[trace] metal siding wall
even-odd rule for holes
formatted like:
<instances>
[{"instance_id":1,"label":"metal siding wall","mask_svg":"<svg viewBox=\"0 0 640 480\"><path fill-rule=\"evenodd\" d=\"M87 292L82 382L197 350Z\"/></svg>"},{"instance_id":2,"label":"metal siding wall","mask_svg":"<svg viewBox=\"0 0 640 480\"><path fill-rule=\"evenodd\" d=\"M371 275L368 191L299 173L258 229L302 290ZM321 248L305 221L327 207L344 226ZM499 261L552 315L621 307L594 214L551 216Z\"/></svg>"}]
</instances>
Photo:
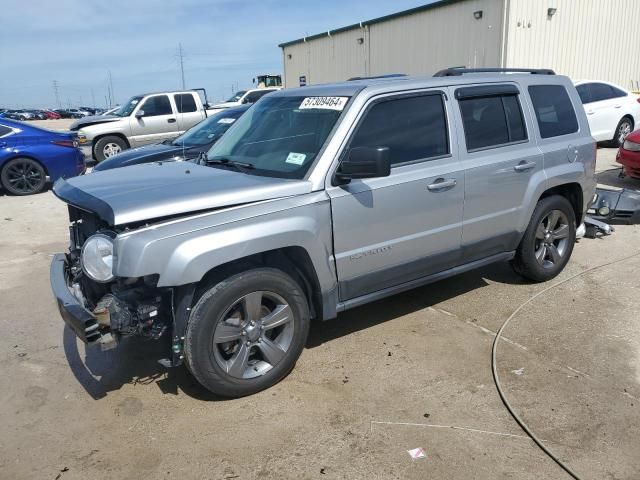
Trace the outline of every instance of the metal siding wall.
<instances>
[{"instance_id":1,"label":"metal siding wall","mask_svg":"<svg viewBox=\"0 0 640 480\"><path fill-rule=\"evenodd\" d=\"M285 87L297 87L300 76L307 75L307 85L345 80L351 77L397 73L404 73L416 75L429 75L440 69L453 66L500 66L502 25L504 0L468 0L379 23L284 47L284 77ZM473 16L473 11L483 10L483 18L477 21ZM364 43L357 43L360 37Z\"/></svg>"},{"instance_id":2,"label":"metal siding wall","mask_svg":"<svg viewBox=\"0 0 640 480\"><path fill-rule=\"evenodd\" d=\"M443 68L454 66L483 67L488 66L500 66L500 46L502 31L502 0L470 0L465 2L456 3L370 26L371 52L371 74L400 73L430 75ZM472 13L479 10L483 11L483 18L477 21Z\"/></svg>"},{"instance_id":3,"label":"metal siding wall","mask_svg":"<svg viewBox=\"0 0 640 480\"><path fill-rule=\"evenodd\" d=\"M629 89L637 89L640 85L640 0L510 0L507 45L507 66L514 67L551 68L574 79L599 79L613 82ZM546 17L548 7L558 8L556 14L550 18Z\"/></svg>"}]
</instances>

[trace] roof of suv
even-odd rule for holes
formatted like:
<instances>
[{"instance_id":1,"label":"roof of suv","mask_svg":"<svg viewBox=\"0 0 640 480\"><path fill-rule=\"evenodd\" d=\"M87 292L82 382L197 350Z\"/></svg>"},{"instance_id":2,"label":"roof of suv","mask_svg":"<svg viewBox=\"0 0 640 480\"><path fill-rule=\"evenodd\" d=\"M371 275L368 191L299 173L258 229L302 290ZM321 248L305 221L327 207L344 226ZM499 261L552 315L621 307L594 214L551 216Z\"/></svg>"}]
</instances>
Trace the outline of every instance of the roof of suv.
<instances>
[{"instance_id":1,"label":"roof of suv","mask_svg":"<svg viewBox=\"0 0 640 480\"><path fill-rule=\"evenodd\" d=\"M551 79L567 79L561 75L534 75L527 73L470 73L464 75L435 77L431 76L401 76L370 78L363 78L344 82L321 84L296 88L283 89L271 95L276 96L352 96L365 89L394 91L400 89L423 88L462 85L476 83L508 82L514 80L525 80L528 84L534 78L542 83L557 83Z\"/></svg>"}]
</instances>

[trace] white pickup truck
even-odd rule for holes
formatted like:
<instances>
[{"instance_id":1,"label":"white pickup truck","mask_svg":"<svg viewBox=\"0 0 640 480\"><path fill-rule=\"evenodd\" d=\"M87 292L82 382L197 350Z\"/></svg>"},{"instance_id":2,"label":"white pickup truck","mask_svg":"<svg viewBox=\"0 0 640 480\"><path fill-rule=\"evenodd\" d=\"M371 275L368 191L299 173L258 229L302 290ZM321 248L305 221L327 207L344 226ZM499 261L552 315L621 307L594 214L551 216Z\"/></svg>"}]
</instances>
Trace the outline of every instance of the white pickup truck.
<instances>
[{"instance_id":1,"label":"white pickup truck","mask_svg":"<svg viewBox=\"0 0 640 480\"><path fill-rule=\"evenodd\" d=\"M152 143L157 143L176 137L208 116L209 107L205 89L193 89L195 90L151 93L133 96L111 115L90 116L72 123L70 129L77 132L79 142L86 154L89 149L92 157L99 162L124 150Z\"/></svg>"}]
</instances>

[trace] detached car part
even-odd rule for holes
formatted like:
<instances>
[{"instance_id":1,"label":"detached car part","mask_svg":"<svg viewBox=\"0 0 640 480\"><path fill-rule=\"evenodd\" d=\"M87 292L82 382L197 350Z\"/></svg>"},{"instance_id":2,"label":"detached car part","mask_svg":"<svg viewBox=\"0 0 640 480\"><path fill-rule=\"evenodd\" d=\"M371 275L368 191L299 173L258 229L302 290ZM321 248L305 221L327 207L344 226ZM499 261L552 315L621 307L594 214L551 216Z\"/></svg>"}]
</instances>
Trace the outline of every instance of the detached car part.
<instances>
[{"instance_id":1,"label":"detached car part","mask_svg":"<svg viewBox=\"0 0 640 480\"><path fill-rule=\"evenodd\" d=\"M610 224L626 224L628 225L640 223L640 191L629 189L616 190L600 188L597 188L592 202L587 212L590 217L596 220Z\"/></svg>"}]
</instances>

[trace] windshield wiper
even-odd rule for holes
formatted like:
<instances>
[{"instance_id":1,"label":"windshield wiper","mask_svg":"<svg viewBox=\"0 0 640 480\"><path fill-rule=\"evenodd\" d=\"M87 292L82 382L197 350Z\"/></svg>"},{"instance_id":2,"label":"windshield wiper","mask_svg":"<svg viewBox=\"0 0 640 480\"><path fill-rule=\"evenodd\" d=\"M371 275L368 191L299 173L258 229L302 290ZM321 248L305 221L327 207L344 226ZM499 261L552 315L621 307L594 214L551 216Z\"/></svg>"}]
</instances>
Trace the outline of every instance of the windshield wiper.
<instances>
[{"instance_id":1,"label":"windshield wiper","mask_svg":"<svg viewBox=\"0 0 640 480\"><path fill-rule=\"evenodd\" d=\"M203 162L207 165L215 164L229 166L233 167L240 171L243 171L249 169L255 169L255 166L251 163L247 163L243 162L235 161L225 158L217 158L209 159L205 157Z\"/></svg>"}]
</instances>

